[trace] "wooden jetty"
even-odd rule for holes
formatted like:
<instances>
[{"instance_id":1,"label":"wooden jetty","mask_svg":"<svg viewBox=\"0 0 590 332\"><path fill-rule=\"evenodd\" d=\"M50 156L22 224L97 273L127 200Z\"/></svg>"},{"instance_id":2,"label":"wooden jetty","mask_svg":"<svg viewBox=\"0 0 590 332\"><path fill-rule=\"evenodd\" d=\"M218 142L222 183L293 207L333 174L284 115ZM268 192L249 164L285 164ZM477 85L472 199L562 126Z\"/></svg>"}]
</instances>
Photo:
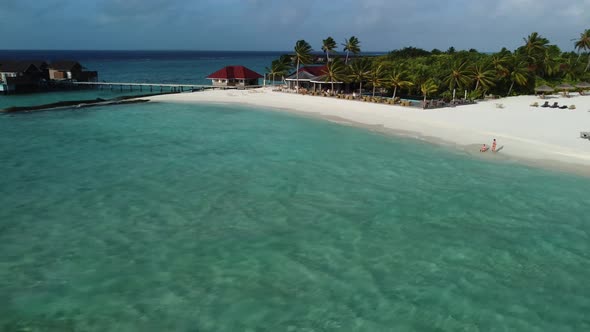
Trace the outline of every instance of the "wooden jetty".
<instances>
[{"instance_id":1,"label":"wooden jetty","mask_svg":"<svg viewBox=\"0 0 590 332\"><path fill-rule=\"evenodd\" d=\"M140 92L144 90L152 92L159 89L160 92L167 90L171 92L198 91L210 89L232 89L257 88L261 87L260 85L243 87L233 86L214 86L210 85L188 84L162 83L140 83L108 82L70 82L62 82L61 84L78 87L86 86L101 89L107 88L112 90L117 89L121 91L126 90L132 91L137 88Z\"/></svg>"}]
</instances>

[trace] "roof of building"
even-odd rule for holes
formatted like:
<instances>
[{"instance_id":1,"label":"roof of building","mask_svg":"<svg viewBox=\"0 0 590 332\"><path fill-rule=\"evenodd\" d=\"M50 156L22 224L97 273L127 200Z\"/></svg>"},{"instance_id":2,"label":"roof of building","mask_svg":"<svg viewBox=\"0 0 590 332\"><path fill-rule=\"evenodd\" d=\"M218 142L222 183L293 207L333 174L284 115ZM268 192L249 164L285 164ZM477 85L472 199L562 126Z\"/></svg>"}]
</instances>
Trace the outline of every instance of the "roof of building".
<instances>
[{"instance_id":1,"label":"roof of building","mask_svg":"<svg viewBox=\"0 0 590 332\"><path fill-rule=\"evenodd\" d=\"M324 65L322 66L311 66L301 67L298 72L299 72L298 80L319 80L323 76L325 76L326 72L326 66ZM297 80L297 72L294 72L285 79L290 80Z\"/></svg>"},{"instance_id":2,"label":"roof of building","mask_svg":"<svg viewBox=\"0 0 590 332\"><path fill-rule=\"evenodd\" d=\"M264 77L257 73L246 67L242 66L227 66L207 76L207 79L256 79Z\"/></svg>"},{"instance_id":3,"label":"roof of building","mask_svg":"<svg viewBox=\"0 0 590 332\"><path fill-rule=\"evenodd\" d=\"M57 61L52 61L49 67L52 69L56 70L71 71L74 67L78 66L82 67L79 62L70 60L61 60Z\"/></svg>"},{"instance_id":4,"label":"roof of building","mask_svg":"<svg viewBox=\"0 0 590 332\"><path fill-rule=\"evenodd\" d=\"M11 73L28 72L31 66L32 66L34 70L39 70L37 66L33 63L29 61L24 61L4 60L0 60L0 72Z\"/></svg>"},{"instance_id":5,"label":"roof of building","mask_svg":"<svg viewBox=\"0 0 590 332\"><path fill-rule=\"evenodd\" d=\"M43 69L44 67L48 67L49 65L46 61L38 60L34 60L30 61L27 61L33 64L39 69Z\"/></svg>"},{"instance_id":6,"label":"roof of building","mask_svg":"<svg viewBox=\"0 0 590 332\"><path fill-rule=\"evenodd\" d=\"M298 73L294 73L284 79L288 80L316 80L319 76L314 75L306 71L299 71L299 75L296 74Z\"/></svg>"},{"instance_id":7,"label":"roof of building","mask_svg":"<svg viewBox=\"0 0 590 332\"><path fill-rule=\"evenodd\" d=\"M321 65L323 66L308 66L302 67L299 69L300 73L303 71L307 72L313 75L314 76L318 76L325 75L326 73L327 66L325 65Z\"/></svg>"}]
</instances>

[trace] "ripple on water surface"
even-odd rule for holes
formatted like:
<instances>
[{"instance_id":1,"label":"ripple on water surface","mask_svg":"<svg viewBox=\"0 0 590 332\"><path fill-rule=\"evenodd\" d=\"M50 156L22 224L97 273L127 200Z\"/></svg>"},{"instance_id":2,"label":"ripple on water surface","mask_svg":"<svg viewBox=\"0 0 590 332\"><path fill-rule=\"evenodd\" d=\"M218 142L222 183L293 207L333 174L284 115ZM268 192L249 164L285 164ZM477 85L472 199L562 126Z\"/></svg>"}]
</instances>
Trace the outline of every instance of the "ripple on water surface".
<instances>
[{"instance_id":1,"label":"ripple on water surface","mask_svg":"<svg viewBox=\"0 0 590 332\"><path fill-rule=\"evenodd\" d=\"M3 175L0 195L0 330L63 331L419 331L581 331L590 329L590 259L588 179L507 164L487 163L423 143L375 134L358 129L277 113L225 106L146 104L68 111L0 116L0 171Z\"/></svg>"}]
</instances>

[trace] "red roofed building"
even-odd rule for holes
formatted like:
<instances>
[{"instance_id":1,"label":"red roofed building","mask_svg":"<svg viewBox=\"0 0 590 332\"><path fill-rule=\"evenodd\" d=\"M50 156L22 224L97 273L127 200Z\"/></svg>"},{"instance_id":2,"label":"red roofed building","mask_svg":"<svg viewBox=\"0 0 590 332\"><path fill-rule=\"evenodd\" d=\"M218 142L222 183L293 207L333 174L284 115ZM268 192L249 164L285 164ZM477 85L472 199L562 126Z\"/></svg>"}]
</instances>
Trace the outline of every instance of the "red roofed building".
<instances>
[{"instance_id":1,"label":"red roofed building","mask_svg":"<svg viewBox=\"0 0 590 332\"><path fill-rule=\"evenodd\" d=\"M264 77L257 73L246 67L242 66L228 66L224 68L213 73L206 78L211 79L213 86L236 86L241 87L246 86L259 85L258 79Z\"/></svg>"}]
</instances>

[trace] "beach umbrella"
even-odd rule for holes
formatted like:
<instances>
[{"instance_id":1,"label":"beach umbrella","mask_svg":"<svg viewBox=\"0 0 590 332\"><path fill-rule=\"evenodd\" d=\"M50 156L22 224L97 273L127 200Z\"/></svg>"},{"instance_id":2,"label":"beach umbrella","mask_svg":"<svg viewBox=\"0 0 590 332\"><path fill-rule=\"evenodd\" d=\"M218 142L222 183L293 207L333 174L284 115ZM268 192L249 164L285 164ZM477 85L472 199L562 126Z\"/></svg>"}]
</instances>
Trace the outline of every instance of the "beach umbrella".
<instances>
[{"instance_id":1,"label":"beach umbrella","mask_svg":"<svg viewBox=\"0 0 590 332\"><path fill-rule=\"evenodd\" d=\"M560 90L564 90L564 91L568 90L572 90L576 88L575 87L571 85L566 83L563 83L556 86L555 89Z\"/></svg>"},{"instance_id":2,"label":"beach umbrella","mask_svg":"<svg viewBox=\"0 0 590 332\"><path fill-rule=\"evenodd\" d=\"M554 89L547 85L542 85L540 86L535 88L535 91L538 92L544 92L542 93L549 92L553 92L554 90Z\"/></svg>"},{"instance_id":3,"label":"beach umbrella","mask_svg":"<svg viewBox=\"0 0 590 332\"><path fill-rule=\"evenodd\" d=\"M559 90L563 90L563 95L566 96L568 90L572 90L576 88L575 87L571 85L566 83L563 83L556 86L555 89Z\"/></svg>"},{"instance_id":4,"label":"beach umbrella","mask_svg":"<svg viewBox=\"0 0 590 332\"><path fill-rule=\"evenodd\" d=\"M554 89L547 85L542 85L540 86L535 88L535 92L540 92L544 94L539 98L544 98L545 93L549 92L553 92L554 90Z\"/></svg>"},{"instance_id":5,"label":"beach umbrella","mask_svg":"<svg viewBox=\"0 0 590 332\"><path fill-rule=\"evenodd\" d=\"M577 86L575 87L585 89L587 88L590 88L590 83L586 82L582 82L575 85Z\"/></svg>"}]
</instances>

